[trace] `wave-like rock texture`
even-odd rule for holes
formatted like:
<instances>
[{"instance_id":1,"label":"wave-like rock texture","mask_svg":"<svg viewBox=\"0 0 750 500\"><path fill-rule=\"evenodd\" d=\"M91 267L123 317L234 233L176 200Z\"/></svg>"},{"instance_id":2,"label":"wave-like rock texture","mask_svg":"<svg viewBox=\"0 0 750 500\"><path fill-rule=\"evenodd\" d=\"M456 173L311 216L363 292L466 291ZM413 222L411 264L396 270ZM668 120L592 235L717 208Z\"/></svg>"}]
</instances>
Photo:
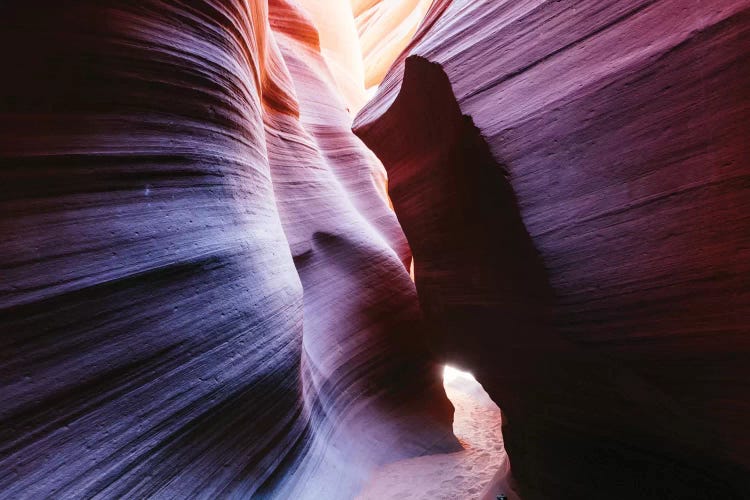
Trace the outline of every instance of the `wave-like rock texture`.
<instances>
[{"instance_id":1,"label":"wave-like rock texture","mask_svg":"<svg viewBox=\"0 0 750 500\"><path fill-rule=\"evenodd\" d=\"M431 326L432 347L440 357L471 370L506 414L505 443L524 498L747 498L750 493L750 437L746 430L750 415L750 290L750 159L747 138L750 133L750 2L738 0L696 3L668 0L554 2L550 1L436 0L407 50L397 59L375 97L355 119L355 130L387 166L392 202L414 253L417 290Z\"/></svg>"},{"instance_id":2,"label":"wave-like rock texture","mask_svg":"<svg viewBox=\"0 0 750 500\"><path fill-rule=\"evenodd\" d=\"M79 497L214 497L350 498L373 467L388 460L456 446L450 431L451 409L440 384L439 370L426 354L415 287L408 276L409 248L383 193L381 166L350 130L351 120L321 56L317 33L304 13L285 1L92 1L1 3L0 53L6 70L0 82L0 380L0 498Z\"/></svg>"}]
</instances>

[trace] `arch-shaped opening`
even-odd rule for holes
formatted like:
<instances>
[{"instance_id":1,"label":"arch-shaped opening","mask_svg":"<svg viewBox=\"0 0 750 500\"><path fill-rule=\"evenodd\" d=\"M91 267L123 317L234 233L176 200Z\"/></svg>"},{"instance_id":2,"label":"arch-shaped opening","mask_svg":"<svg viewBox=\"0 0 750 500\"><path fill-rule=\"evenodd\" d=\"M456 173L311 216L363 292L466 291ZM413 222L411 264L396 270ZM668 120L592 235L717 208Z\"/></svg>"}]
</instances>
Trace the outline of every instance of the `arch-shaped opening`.
<instances>
[{"instance_id":1,"label":"arch-shaped opening","mask_svg":"<svg viewBox=\"0 0 750 500\"><path fill-rule=\"evenodd\" d=\"M453 431L463 449L453 453L432 454L403 460L383 466L373 475L358 497L362 500L389 498L485 498L494 499L499 495L504 495L509 499L520 498L510 485L510 468L502 437L502 412L472 373L463 370L447 364L443 368L443 382L446 393L454 407Z\"/></svg>"}]
</instances>

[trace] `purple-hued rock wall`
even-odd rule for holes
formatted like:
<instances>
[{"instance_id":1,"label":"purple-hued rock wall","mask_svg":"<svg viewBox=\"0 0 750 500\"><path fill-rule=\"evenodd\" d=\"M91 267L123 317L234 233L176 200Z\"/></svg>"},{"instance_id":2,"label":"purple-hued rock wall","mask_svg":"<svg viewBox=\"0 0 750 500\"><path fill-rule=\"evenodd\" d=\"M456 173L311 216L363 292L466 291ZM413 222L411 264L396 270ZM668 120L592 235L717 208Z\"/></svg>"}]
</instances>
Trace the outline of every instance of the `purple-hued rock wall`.
<instances>
[{"instance_id":1,"label":"purple-hued rock wall","mask_svg":"<svg viewBox=\"0 0 750 500\"><path fill-rule=\"evenodd\" d=\"M328 20L320 2L307 2L314 16L292 0L80 0L65 2L10 0L0 6L0 266L0 498L156 497L345 499L353 497L377 466L403 458L460 449L451 431L452 409L440 382L443 362L470 369L505 413L505 443L522 498L744 498L750 496L750 344L747 319L750 315L750 150L750 1L612 0L551 1L434 0L412 41L390 69L374 98L352 122L350 109L363 94L349 48L337 54L332 26L347 14L340 2ZM377 40L378 18L407 27L376 2L357 2L343 39ZM367 53L389 53L396 41L368 44ZM324 50L313 20L327 20ZM413 253L416 284L408 277Z\"/></svg>"},{"instance_id":2,"label":"purple-hued rock wall","mask_svg":"<svg viewBox=\"0 0 750 500\"><path fill-rule=\"evenodd\" d=\"M0 344L0 497L223 497L348 498L354 493L373 467L398 457L457 447L450 432L451 408L423 341L417 297L408 273L409 248L383 193L381 164L350 130L351 122L318 50L317 32L297 6L280 1L114 2L4 2L0 9L0 52L7 70L0 81Z\"/></svg>"},{"instance_id":3,"label":"purple-hued rock wall","mask_svg":"<svg viewBox=\"0 0 750 500\"><path fill-rule=\"evenodd\" d=\"M506 415L505 443L523 498L744 498L749 492L750 443L746 429L750 410L750 335L746 319L750 312L750 170L748 150L750 89L750 3L743 1L689 3L681 1L529 2L455 0L435 3L413 41L393 66L373 99L357 116L354 129L379 156L388 171L392 202L414 253L416 285L438 357L472 370Z\"/></svg>"}]
</instances>

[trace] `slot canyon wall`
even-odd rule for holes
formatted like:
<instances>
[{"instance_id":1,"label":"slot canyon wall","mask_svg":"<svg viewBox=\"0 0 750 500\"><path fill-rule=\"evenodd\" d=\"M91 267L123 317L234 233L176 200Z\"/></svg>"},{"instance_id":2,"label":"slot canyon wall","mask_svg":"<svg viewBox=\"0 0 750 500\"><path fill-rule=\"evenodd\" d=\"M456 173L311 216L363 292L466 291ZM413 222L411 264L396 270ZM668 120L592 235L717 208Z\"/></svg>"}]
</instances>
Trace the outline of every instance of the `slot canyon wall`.
<instances>
[{"instance_id":1,"label":"slot canyon wall","mask_svg":"<svg viewBox=\"0 0 750 500\"><path fill-rule=\"evenodd\" d=\"M509 1L473 0L201 0L80 0L0 3L0 53L6 69L0 87L0 498L191 497L352 498L377 466L406 457L460 449L451 431L452 409L440 382L443 362L471 369L506 415L505 441L522 498L742 498L750 495L749 380L750 176L748 170L749 0ZM381 83L375 97L351 120L366 100L365 88ZM414 253L416 286L408 276Z\"/></svg>"},{"instance_id":2,"label":"slot canyon wall","mask_svg":"<svg viewBox=\"0 0 750 500\"><path fill-rule=\"evenodd\" d=\"M523 498L747 498L750 494L750 338L747 323L750 307L750 146L750 1L689 2L671 0L547 2L543 1L435 0L413 40L389 71L375 96L356 118L354 130L383 162L388 172L390 197L414 254L416 283L434 351L443 360L471 370L506 414L504 439Z\"/></svg>"},{"instance_id":3,"label":"slot canyon wall","mask_svg":"<svg viewBox=\"0 0 750 500\"><path fill-rule=\"evenodd\" d=\"M406 456L458 449L450 430L452 410L441 385L440 370L426 352L417 295L408 273L409 247L386 200L382 165L351 131L351 117L322 56L317 32L301 8L286 1L105 1L1 3L0 54L7 70L0 82L0 176L0 498L201 497L351 498L374 466Z\"/></svg>"}]
</instances>

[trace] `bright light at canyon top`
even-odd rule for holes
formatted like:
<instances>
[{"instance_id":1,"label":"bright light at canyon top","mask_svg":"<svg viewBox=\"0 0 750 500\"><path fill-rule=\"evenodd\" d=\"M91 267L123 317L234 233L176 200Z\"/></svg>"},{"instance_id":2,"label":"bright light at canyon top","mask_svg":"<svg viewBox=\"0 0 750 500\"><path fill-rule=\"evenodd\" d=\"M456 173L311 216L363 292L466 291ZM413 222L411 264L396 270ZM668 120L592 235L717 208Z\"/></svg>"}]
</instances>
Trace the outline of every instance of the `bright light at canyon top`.
<instances>
[{"instance_id":1,"label":"bright light at canyon top","mask_svg":"<svg viewBox=\"0 0 750 500\"><path fill-rule=\"evenodd\" d=\"M472 381L476 381L475 377L469 372L463 371L453 367L449 365L445 365L443 373L443 379L445 383L450 383L457 380L463 379Z\"/></svg>"},{"instance_id":2,"label":"bright light at canyon top","mask_svg":"<svg viewBox=\"0 0 750 500\"><path fill-rule=\"evenodd\" d=\"M322 54L348 108L353 115L371 98L393 62L408 44L428 10L432 0L382 0L375 2L368 0L297 0L313 21L318 31Z\"/></svg>"}]
</instances>

